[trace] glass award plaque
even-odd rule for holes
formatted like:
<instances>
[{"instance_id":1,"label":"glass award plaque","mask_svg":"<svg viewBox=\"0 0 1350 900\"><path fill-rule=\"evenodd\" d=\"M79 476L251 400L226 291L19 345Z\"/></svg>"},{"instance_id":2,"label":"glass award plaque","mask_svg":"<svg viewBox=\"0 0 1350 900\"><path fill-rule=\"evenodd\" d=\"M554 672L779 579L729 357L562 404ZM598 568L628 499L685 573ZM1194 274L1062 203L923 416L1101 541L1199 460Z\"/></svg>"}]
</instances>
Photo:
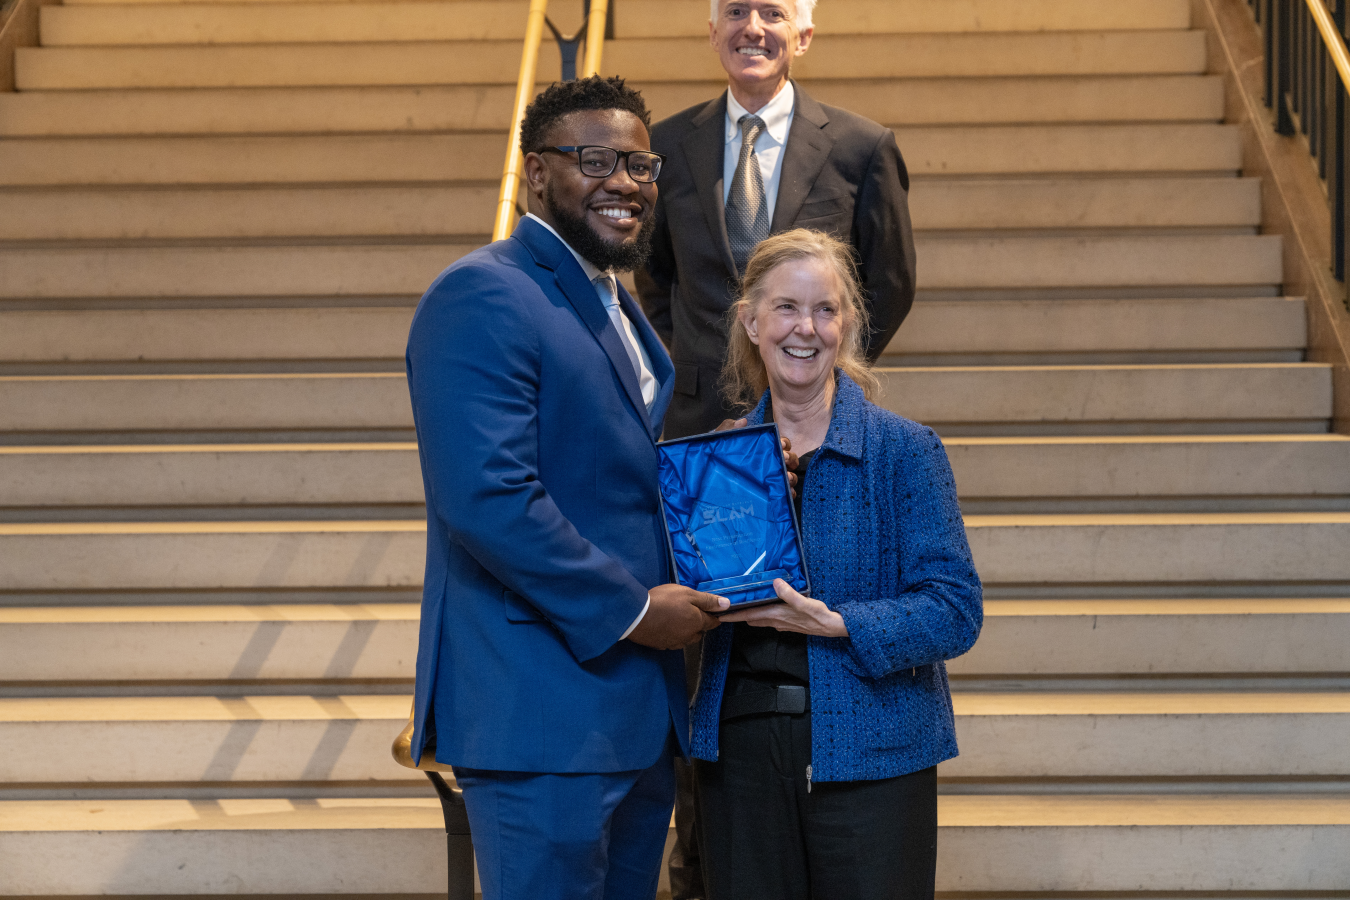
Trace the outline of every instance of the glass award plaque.
<instances>
[{"instance_id":1,"label":"glass award plaque","mask_svg":"<svg viewBox=\"0 0 1350 900\"><path fill-rule=\"evenodd\" d=\"M776 424L770 424L686 437L658 444L658 476L667 536L677 583L728 598L734 609L778 601L772 582L781 577L802 594L809 594L810 584Z\"/></svg>"}]
</instances>

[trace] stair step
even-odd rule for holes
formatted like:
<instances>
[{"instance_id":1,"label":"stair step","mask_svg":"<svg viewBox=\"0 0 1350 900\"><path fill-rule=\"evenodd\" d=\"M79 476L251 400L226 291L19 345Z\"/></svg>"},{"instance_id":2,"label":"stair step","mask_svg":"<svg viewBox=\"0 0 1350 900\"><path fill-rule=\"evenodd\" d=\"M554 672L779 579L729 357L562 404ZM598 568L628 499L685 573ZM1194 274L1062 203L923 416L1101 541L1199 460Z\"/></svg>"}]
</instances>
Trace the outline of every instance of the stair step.
<instances>
[{"instance_id":1,"label":"stair step","mask_svg":"<svg viewBox=\"0 0 1350 900\"><path fill-rule=\"evenodd\" d=\"M1193 365L970 367L878 368L883 388L877 402L900 415L939 429L975 425L1085 425L1093 423L1186 423L1197 428L1226 422L1235 429L1270 428L1258 423L1306 423L1331 417L1330 368L1317 364L1197 364Z\"/></svg>"},{"instance_id":2,"label":"stair step","mask_svg":"<svg viewBox=\"0 0 1350 900\"><path fill-rule=\"evenodd\" d=\"M435 43L160 46L156 47L28 47L15 50L15 82L18 91L231 88L289 88L391 85L512 85L519 71L519 42L440 42ZM539 71L547 75L561 71L557 45L547 41L540 46Z\"/></svg>"},{"instance_id":3,"label":"stair step","mask_svg":"<svg viewBox=\"0 0 1350 900\"><path fill-rule=\"evenodd\" d=\"M18 189L1 192L10 214L0 221L0 241L429 236L475 236L491 231L498 191L496 183L445 186L291 187L167 190L89 188L77 190ZM1253 229L1260 223L1260 179L1075 179L936 181L921 185L911 193L911 212L915 230L1090 229L1206 228Z\"/></svg>"},{"instance_id":4,"label":"stair step","mask_svg":"<svg viewBox=\"0 0 1350 900\"><path fill-rule=\"evenodd\" d=\"M110 361L387 360L399 365L404 355L414 307L407 306L355 307L156 309L0 310L0 362L69 361ZM1274 325L1273 315L1261 317L1266 325Z\"/></svg>"},{"instance_id":5,"label":"stair step","mask_svg":"<svg viewBox=\"0 0 1350 900\"><path fill-rule=\"evenodd\" d=\"M976 566L985 585L1137 586L1151 584L1230 586L1247 582L1259 585L1338 585L1350 581L1350 557L1342 551L1350 537L1350 512L1192 513L965 516L966 526Z\"/></svg>"},{"instance_id":6,"label":"stair step","mask_svg":"<svg viewBox=\"0 0 1350 900\"><path fill-rule=\"evenodd\" d=\"M1039 288L1089 289L1122 286L1173 288L1183 285L1206 285L1218 288L1242 285L1278 285L1282 280L1282 238L1278 235L1253 236L1093 237L950 237L924 236L915 243L923 263L918 276L919 290L983 289L993 291Z\"/></svg>"},{"instance_id":7,"label":"stair step","mask_svg":"<svg viewBox=\"0 0 1350 900\"><path fill-rule=\"evenodd\" d=\"M97 189L67 190L11 190L0 195L15 215L0 222L0 240L17 241L176 239L245 239L434 236L476 237L492 231L499 185L485 184L442 186L193 189L189 190Z\"/></svg>"},{"instance_id":8,"label":"stair step","mask_svg":"<svg viewBox=\"0 0 1350 900\"><path fill-rule=\"evenodd\" d=\"M39 136L121 134L228 134L469 131L508 130L514 87L505 84L463 86L270 88L153 89L119 92L95 90L32 91L0 95L0 136ZM820 102L841 106L890 126L1152 123L1219 123L1223 117L1223 83L1219 76L1120 76L1060 78L829 80L806 83L806 87ZM725 90L725 82L634 84L643 91L654 121L712 98Z\"/></svg>"},{"instance_id":9,"label":"stair step","mask_svg":"<svg viewBox=\"0 0 1350 900\"><path fill-rule=\"evenodd\" d=\"M968 796L939 798L939 891L1007 891L1290 890L1345 883L1350 861L1340 852L1349 836L1350 795L1310 796L1294 794L1262 796L1196 795L1192 796L1106 795L1067 797L1033 796Z\"/></svg>"},{"instance_id":10,"label":"stair step","mask_svg":"<svg viewBox=\"0 0 1350 900\"><path fill-rule=\"evenodd\" d=\"M425 549L424 520L300 521L0 523L0 552L11 563L0 571L0 591L180 590L416 587L422 580ZM976 566L986 586L1106 587L1180 584L1209 586L1216 591L1247 580L1262 585L1343 585L1350 581L1350 558L1342 551L1350 537L1350 512L1268 512L1020 515L967 515L966 526Z\"/></svg>"},{"instance_id":11,"label":"stair step","mask_svg":"<svg viewBox=\"0 0 1350 900\"><path fill-rule=\"evenodd\" d=\"M420 504L424 496L416 447L411 441L359 444L188 444L28 446L0 447L0 496L8 508L140 507L152 518L155 508L191 507ZM1170 498L1213 506L1225 498L1273 500L1291 502L1350 498L1350 438L1340 435L1146 436L949 438L944 441L964 502L1110 500L1160 503Z\"/></svg>"},{"instance_id":12,"label":"stair step","mask_svg":"<svg viewBox=\"0 0 1350 900\"><path fill-rule=\"evenodd\" d=\"M1258 297L1238 299L1022 300L922 300L916 303L879 361L883 366L1074 363L1079 362L1203 362L1227 357L1229 361L1300 361L1307 342L1305 303L1299 298ZM27 339L32 352L39 352L48 343L35 334ZM20 319L15 320L20 334L33 331ZM61 329L69 336L72 328Z\"/></svg>"},{"instance_id":13,"label":"stair step","mask_svg":"<svg viewBox=\"0 0 1350 900\"><path fill-rule=\"evenodd\" d=\"M0 745L6 752L5 782L44 784L67 782L214 782L424 780L421 773L398 766L390 752L391 741L407 720L412 695L264 696L226 697L53 697L0 699ZM38 755L24 750L42 744L49 749Z\"/></svg>"},{"instance_id":14,"label":"stair step","mask_svg":"<svg viewBox=\"0 0 1350 900\"><path fill-rule=\"evenodd\" d=\"M126 297L137 299L151 297L399 297L410 300L417 299L444 268L482 243L326 245L304 246L107 247L46 249L0 249L0 298Z\"/></svg>"},{"instance_id":15,"label":"stair step","mask_svg":"<svg viewBox=\"0 0 1350 900\"><path fill-rule=\"evenodd\" d=\"M506 132L492 133L289 136L29 138L0 139L0 185L13 186L296 184L370 182L460 183L500 179L507 140ZM1226 150L1227 132L1198 137L1218 162ZM1179 132L1172 140L1186 140ZM1198 126L1161 126L1186 129Z\"/></svg>"},{"instance_id":16,"label":"stair step","mask_svg":"<svg viewBox=\"0 0 1350 900\"><path fill-rule=\"evenodd\" d=\"M1039 0L1035 3L1010 4L999 0L965 0L957 5L944 0L914 0L898 6L889 0L838 0L814 13L818 32L843 33L875 32L910 33L944 32L1175 29L1188 27L1190 16L1186 0ZM708 16L706 0L625 0L615 6L616 32L620 37L659 36L705 36ZM521 0L456 0L450 3L370 3L357 0L297 0L301 3L326 4L336 8L413 6L412 18L435 18L433 7L450 6L465 29L495 27L496 19L519 23L512 35L523 35L527 4ZM221 0L72 0L64 5L87 9L112 5L139 8L178 4L197 9L209 9ZM232 0L267 11L277 0ZM576 23L570 18L559 19L561 29L572 30ZM395 20L400 14L392 10L381 21ZM344 15L361 17L362 11Z\"/></svg>"},{"instance_id":17,"label":"stair step","mask_svg":"<svg viewBox=\"0 0 1350 900\"><path fill-rule=\"evenodd\" d=\"M1191 497L1215 500L1226 496L1323 497L1350 495L1350 437L1339 435L1246 435L1182 436L1142 435L1086 437L961 437L943 439L963 499L1083 497L1108 498Z\"/></svg>"},{"instance_id":18,"label":"stair step","mask_svg":"<svg viewBox=\"0 0 1350 900\"><path fill-rule=\"evenodd\" d=\"M316 604L62 607L0 607L0 682L301 680L311 682L327 679L410 679L414 678L420 606L415 603ZM116 780L94 773L102 781Z\"/></svg>"},{"instance_id":19,"label":"stair step","mask_svg":"<svg viewBox=\"0 0 1350 900\"><path fill-rule=\"evenodd\" d=\"M1203 423L1266 428L1288 423L1307 429L1320 420L1322 431L1331 414L1331 366L1325 363L1259 364L889 368L876 370L883 384L881 404L906 417L933 426L982 424ZM400 372L364 373L0 376L0 432L160 431L205 430L405 429L413 427L405 375Z\"/></svg>"},{"instance_id":20,"label":"stair step","mask_svg":"<svg viewBox=\"0 0 1350 900\"><path fill-rule=\"evenodd\" d=\"M217 0L203 2L129 3L119 0L107 3L78 2L42 10L40 24L43 46L96 46L178 44L244 44L395 41L512 41L518 49L524 36L528 4L517 0L460 0L453 2L358 2L278 2L274 0L222 3Z\"/></svg>"},{"instance_id":21,"label":"stair step","mask_svg":"<svg viewBox=\"0 0 1350 900\"><path fill-rule=\"evenodd\" d=\"M271 43L345 41L510 40L518 44L524 33L527 5L519 0L459 0L455 2L327 2L277 3L273 0L252 0L242 5L207 2L85 2L42 10L41 27L44 45L199 43ZM1188 28L1188 17L1176 2L1124 3L1121 10L1111 10L1103 3L1005 4L972 1L957 8L930 0L895 9L893 3L838 0L815 15L819 38L856 33L968 33L1166 29ZM699 0L630 0L614 6L618 38L706 37L707 11ZM565 32L575 27L563 21Z\"/></svg>"},{"instance_id":22,"label":"stair step","mask_svg":"<svg viewBox=\"0 0 1350 900\"><path fill-rule=\"evenodd\" d=\"M0 136L125 135L160 134L191 135L250 135L295 133L494 131L507 132L515 89L504 84L468 87L259 89L42 92L0 94Z\"/></svg>"},{"instance_id":23,"label":"stair step","mask_svg":"<svg viewBox=\"0 0 1350 900\"><path fill-rule=\"evenodd\" d=\"M1220 122L1223 118L1223 84L1220 76L1142 76L1007 78L820 80L805 82L804 87L820 102L850 110L887 125L1005 125L1043 123L1071 123ZM724 83L705 82L676 84L639 83L655 120L716 96L724 87Z\"/></svg>"},{"instance_id":24,"label":"stair step","mask_svg":"<svg viewBox=\"0 0 1350 900\"><path fill-rule=\"evenodd\" d=\"M56 697L0 699L0 744L7 760L5 780L12 784L174 782L421 781L421 774L399 767L389 753L390 740L406 720L412 695ZM972 778L1117 777L1334 777L1350 775L1350 693L962 693L952 695L962 756L943 764L942 776ZM41 755L25 751L38 744L48 747ZM1073 746L1072 755L1056 751Z\"/></svg>"},{"instance_id":25,"label":"stair step","mask_svg":"<svg viewBox=\"0 0 1350 900\"><path fill-rule=\"evenodd\" d=\"M1001 229L1256 228L1261 218L1260 179L1251 178L1168 178L1136 179L1083 177L1068 179L970 180L935 180L912 186L909 206L916 231L997 230Z\"/></svg>"},{"instance_id":26,"label":"stair step","mask_svg":"<svg viewBox=\"0 0 1350 900\"><path fill-rule=\"evenodd\" d=\"M1074 124L1026 125L957 125L940 127L906 126L897 130L897 139L912 178L970 175L1181 172L1236 173L1241 167L1241 146L1237 126L1205 123L1078 125Z\"/></svg>"},{"instance_id":27,"label":"stair step","mask_svg":"<svg viewBox=\"0 0 1350 900\"><path fill-rule=\"evenodd\" d=\"M406 379L402 372L348 374L312 373L277 375L172 375L17 377L0 379L0 430L25 431L208 429L213 431L247 429L409 429L413 424Z\"/></svg>"},{"instance_id":28,"label":"stair step","mask_svg":"<svg viewBox=\"0 0 1350 900\"><path fill-rule=\"evenodd\" d=\"M0 505L7 507L190 507L421 504L424 496L417 447L412 441L358 444L225 444L23 447L0 447Z\"/></svg>"},{"instance_id":29,"label":"stair step","mask_svg":"<svg viewBox=\"0 0 1350 900\"><path fill-rule=\"evenodd\" d=\"M943 777L990 778L1327 776L1350 774L1350 755L1342 751L1350 742L1350 693L1047 693L956 693L952 695L961 755L941 765Z\"/></svg>"},{"instance_id":30,"label":"stair step","mask_svg":"<svg viewBox=\"0 0 1350 900\"><path fill-rule=\"evenodd\" d=\"M0 801L0 829L7 833L0 854L12 890L26 894L174 893L444 893L446 880L444 827L436 799L320 798L301 802L284 799L37 801ZM1350 880L1350 857L1343 852L1350 835L1350 795L1258 795L939 796L938 891L1235 891L1337 890Z\"/></svg>"},{"instance_id":31,"label":"stair step","mask_svg":"<svg viewBox=\"0 0 1350 900\"><path fill-rule=\"evenodd\" d=\"M1306 344L1306 306L1301 298L1259 297L1231 299L1142 300L922 300L915 305L880 362L889 366L965 363L1040 364L1075 355L1085 361L1106 354L1137 357L1127 362L1203 362L1214 356L1227 356L1226 361L1300 361ZM396 363L404 354L412 307L335 307L301 308L60 310L0 309L0 363L315 360L388 360Z\"/></svg>"},{"instance_id":32,"label":"stair step","mask_svg":"<svg viewBox=\"0 0 1350 900\"><path fill-rule=\"evenodd\" d=\"M371 603L362 604L0 607L0 682L165 682L247 680L412 679L420 608L416 603ZM1350 599L986 600L984 627L972 651L947 664L954 677L992 677L1162 675L1277 675L1343 672L1350 633Z\"/></svg>"},{"instance_id":33,"label":"stair step","mask_svg":"<svg viewBox=\"0 0 1350 900\"><path fill-rule=\"evenodd\" d=\"M234 184L491 181L500 177L507 136L503 133L350 135L310 136L31 138L0 139L0 186ZM1153 125L1094 125L905 127L897 134L911 177L1011 174L1026 175L1063 174L1234 173L1242 166L1238 127L1212 124L1161 124Z\"/></svg>"},{"instance_id":34,"label":"stair step","mask_svg":"<svg viewBox=\"0 0 1350 900\"><path fill-rule=\"evenodd\" d=\"M1151 75L1202 74L1207 70L1204 31L1071 31L1053 32L889 34L875 30L866 35L843 35L819 29L808 54L793 62L793 77L808 83L825 79L900 78L980 78L1103 75ZM717 80L726 76L704 32L700 37L679 39L621 40L606 44L602 72L643 82ZM550 71L541 57L541 71Z\"/></svg>"},{"instance_id":35,"label":"stair step","mask_svg":"<svg viewBox=\"0 0 1350 900\"><path fill-rule=\"evenodd\" d=\"M510 84L518 77L520 45L517 41L453 41L424 36L409 38L352 35L361 43L323 43L323 31L294 42L181 40L181 29L208 30L211 22L198 29L191 15L170 39L101 39L95 30L83 41L44 40L41 48L21 48L15 56L18 90L58 90L104 88L286 87L351 85ZM1204 74L1206 45L1202 31L934 35L823 35L793 68L801 79L1026 77L1096 75ZM715 81L726 76L705 37L659 40L619 40L605 43L604 72L643 82ZM561 60L556 43L541 43L538 65L542 73L560 72ZM255 10L225 7L218 8L237 19L241 29L254 30ZM68 46L73 43L124 44L167 44L172 46ZM299 7L299 13L326 15L326 9Z\"/></svg>"},{"instance_id":36,"label":"stair step","mask_svg":"<svg viewBox=\"0 0 1350 900\"><path fill-rule=\"evenodd\" d=\"M969 653L947 663L952 676L1058 676L1274 674L1340 673L1345 669L1345 648L1350 640L1350 599L1172 599L1150 600L985 600L985 622L978 641Z\"/></svg>"},{"instance_id":37,"label":"stair step","mask_svg":"<svg viewBox=\"0 0 1350 900\"><path fill-rule=\"evenodd\" d=\"M475 247L475 243L422 243L208 247L101 247L0 249L0 299L107 297L394 297L417 298L444 268ZM1063 290L1140 289L1154 292L1201 289L1223 296L1238 288L1274 295L1282 279L1282 239L1279 235L1065 236L927 236L916 239L917 252L924 262L919 275L920 291L1059 289Z\"/></svg>"},{"instance_id":38,"label":"stair step","mask_svg":"<svg viewBox=\"0 0 1350 900\"><path fill-rule=\"evenodd\" d=\"M1190 25L1190 12L1184 0L1086 0L1038 0L1032 3L1009 3L998 0L908 0L903 4L888 0L839 0L819 7L813 15L818 35L867 32L894 33L970 32L1185 29ZM704 0L622 0L616 7L616 32L625 37L660 36L706 37L708 12Z\"/></svg>"},{"instance_id":39,"label":"stair step","mask_svg":"<svg viewBox=\"0 0 1350 900\"><path fill-rule=\"evenodd\" d=\"M421 586L425 559L425 520L374 521L94 523L13 525L0 522L0 556L12 562L0 571L0 591L94 591L128 589L195 590L215 588L245 589L327 587L404 588Z\"/></svg>"},{"instance_id":40,"label":"stair step","mask_svg":"<svg viewBox=\"0 0 1350 900\"><path fill-rule=\"evenodd\" d=\"M37 801L0 801L0 863L6 873L6 888L27 895L181 894L325 894L362 893L381 895L445 892L447 879L444 821L436 798L339 798L281 799Z\"/></svg>"}]
</instances>

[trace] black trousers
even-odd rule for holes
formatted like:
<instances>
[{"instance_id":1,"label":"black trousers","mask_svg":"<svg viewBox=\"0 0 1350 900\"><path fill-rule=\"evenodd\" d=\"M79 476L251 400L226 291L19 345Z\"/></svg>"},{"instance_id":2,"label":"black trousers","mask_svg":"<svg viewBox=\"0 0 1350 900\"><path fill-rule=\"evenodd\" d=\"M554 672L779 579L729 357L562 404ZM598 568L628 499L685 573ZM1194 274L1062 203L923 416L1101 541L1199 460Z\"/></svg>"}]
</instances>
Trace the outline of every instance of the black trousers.
<instances>
[{"instance_id":1,"label":"black trousers","mask_svg":"<svg viewBox=\"0 0 1350 900\"><path fill-rule=\"evenodd\" d=\"M710 900L933 900L935 887L937 824L936 768L878 781L813 782L808 790L806 768L811 762L809 714L749 716L720 723L719 762L694 761L704 883Z\"/></svg>"}]
</instances>

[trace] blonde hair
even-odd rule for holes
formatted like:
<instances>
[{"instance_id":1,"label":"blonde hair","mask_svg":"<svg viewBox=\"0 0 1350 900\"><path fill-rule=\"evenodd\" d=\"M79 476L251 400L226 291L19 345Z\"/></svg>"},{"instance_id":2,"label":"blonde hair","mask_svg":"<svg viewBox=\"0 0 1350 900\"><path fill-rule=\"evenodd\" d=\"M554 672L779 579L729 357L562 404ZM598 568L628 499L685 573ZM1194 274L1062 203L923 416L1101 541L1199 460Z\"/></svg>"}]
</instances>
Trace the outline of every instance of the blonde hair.
<instances>
[{"instance_id":1,"label":"blonde hair","mask_svg":"<svg viewBox=\"0 0 1350 900\"><path fill-rule=\"evenodd\" d=\"M818 0L796 0L795 4L797 17L797 26L800 31L813 27L812 14ZM716 22L718 18L719 4L725 0L711 0L710 21Z\"/></svg>"},{"instance_id":2,"label":"blonde hair","mask_svg":"<svg viewBox=\"0 0 1350 900\"><path fill-rule=\"evenodd\" d=\"M730 403L742 409L752 409L769 385L766 369L758 347L750 338L741 320L742 313L753 314L755 308L763 299L763 282L771 272L785 263L805 259L820 260L833 271L840 286L841 311L843 315L842 337L835 365L859 385L869 401L880 390L880 384L865 357L865 338L869 331L869 317L858 281L857 269L851 246L825 233L802 228L773 235L759 244L749 259L738 297L727 314L728 350L722 373L722 392Z\"/></svg>"}]
</instances>

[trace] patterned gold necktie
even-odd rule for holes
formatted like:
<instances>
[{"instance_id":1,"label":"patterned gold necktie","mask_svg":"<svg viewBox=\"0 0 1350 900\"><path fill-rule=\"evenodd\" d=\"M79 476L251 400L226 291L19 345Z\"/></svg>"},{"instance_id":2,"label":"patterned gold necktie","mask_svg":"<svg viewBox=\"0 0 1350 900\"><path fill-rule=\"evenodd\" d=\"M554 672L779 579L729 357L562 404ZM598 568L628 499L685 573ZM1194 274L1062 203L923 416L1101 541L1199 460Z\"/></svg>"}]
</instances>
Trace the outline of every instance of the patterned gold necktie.
<instances>
[{"instance_id":1,"label":"patterned gold necktie","mask_svg":"<svg viewBox=\"0 0 1350 900\"><path fill-rule=\"evenodd\" d=\"M745 115L739 120L742 136L741 152L726 204L726 221L729 239L738 275L743 275L748 260L757 244L769 236L770 226L764 182L758 159L754 152L754 142L765 129L764 121L755 115Z\"/></svg>"}]
</instances>

